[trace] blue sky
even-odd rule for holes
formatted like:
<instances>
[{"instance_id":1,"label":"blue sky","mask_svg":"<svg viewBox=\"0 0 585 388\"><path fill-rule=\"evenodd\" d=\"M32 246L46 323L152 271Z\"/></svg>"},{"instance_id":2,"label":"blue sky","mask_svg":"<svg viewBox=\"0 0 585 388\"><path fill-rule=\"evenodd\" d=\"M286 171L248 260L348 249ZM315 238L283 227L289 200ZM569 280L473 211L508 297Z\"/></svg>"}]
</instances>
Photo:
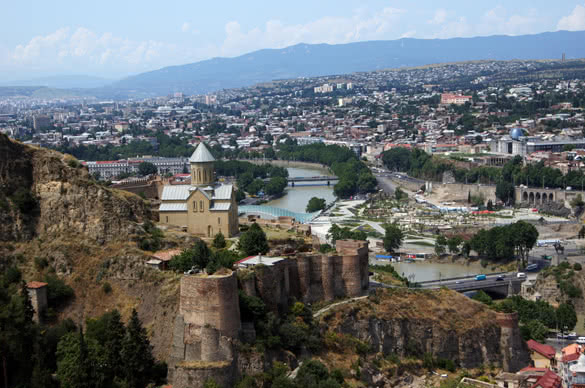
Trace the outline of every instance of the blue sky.
<instances>
[{"instance_id":1,"label":"blue sky","mask_svg":"<svg viewBox=\"0 0 585 388\"><path fill-rule=\"evenodd\" d=\"M23 79L62 74L83 74L115 78L172 65L188 63L217 56L235 56L262 48L280 48L299 43L343 43L367 40L397 39L402 37L437 38L480 36L499 34L515 35L561 30L585 30L585 0L569 0L460 1L413 0L409 1L373 0L359 2L346 0L245 1L103 0L90 2L75 0L11 1L3 6L3 16L0 28L0 81Z\"/></svg>"}]
</instances>

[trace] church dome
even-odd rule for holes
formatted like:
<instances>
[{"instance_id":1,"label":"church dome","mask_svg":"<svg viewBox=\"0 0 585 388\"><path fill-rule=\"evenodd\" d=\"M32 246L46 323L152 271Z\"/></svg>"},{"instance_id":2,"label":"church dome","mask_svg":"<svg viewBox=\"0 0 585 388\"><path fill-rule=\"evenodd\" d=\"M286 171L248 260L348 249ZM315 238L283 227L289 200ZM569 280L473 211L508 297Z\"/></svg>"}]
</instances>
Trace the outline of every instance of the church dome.
<instances>
[{"instance_id":1,"label":"church dome","mask_svg":"<svg viewBox=\"0 0 585 388\"><path fill-rule=\"evenodd\" d=\"M524 136L524 131L522 128L516 127L517 128L513 128L510 132L510 137L515 140L517 140L521 137Z\"/></svg>"}]
</instances>

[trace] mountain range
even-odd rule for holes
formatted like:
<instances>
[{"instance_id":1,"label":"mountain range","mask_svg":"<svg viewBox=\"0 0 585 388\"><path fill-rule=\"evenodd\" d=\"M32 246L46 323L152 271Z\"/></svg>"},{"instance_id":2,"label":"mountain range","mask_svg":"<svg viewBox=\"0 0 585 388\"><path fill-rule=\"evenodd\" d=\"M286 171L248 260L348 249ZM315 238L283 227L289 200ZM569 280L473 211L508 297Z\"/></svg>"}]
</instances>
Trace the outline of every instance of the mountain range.
<instances>
[{"instance_id":1,"label":"mountain range","mask_svg":"<svg viewBox=\"0 0 585 388\"><path fill-rule=\"evenodd\" d=\"M278 79L344 74L355 72L417 66L439 63L475 60L560 59L564 53L567 59L585 58L585 31L558 31L531 35L438 39L425 39L405 38L396 40L359 42L343 44L300 44L280 49L263 49L232 58L215 58L194 63L168 67L131 76L102 87L83 91L102 97L155 96L178 92L189 94L202 94L222 89L242 87Z\"/></svg>"}]
</instances>

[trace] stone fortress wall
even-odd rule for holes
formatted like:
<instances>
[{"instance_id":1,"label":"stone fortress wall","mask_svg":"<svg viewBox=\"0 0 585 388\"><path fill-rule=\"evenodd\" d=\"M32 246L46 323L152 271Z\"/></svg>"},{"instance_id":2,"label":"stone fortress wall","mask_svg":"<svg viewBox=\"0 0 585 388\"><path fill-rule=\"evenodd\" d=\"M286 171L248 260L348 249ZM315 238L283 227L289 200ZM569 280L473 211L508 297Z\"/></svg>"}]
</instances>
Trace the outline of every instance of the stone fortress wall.
<instances>
[{"instance_id":1,"label":"stone fortress wall","mask_svg":"<svg viewBox=\"0 0 585 388\"><path fill-rule=\"evenodd\" d=\"M234 349L235 341L243 335L239 309L238 288L247 294L260 297L265 303L268 309L285 313L292 298L308 303L338 298L359 296L368 291L368 243L364 241L344 240L337 242L337 252L333 254L299 255L295 258L287 258L269 266L259 265L253 268L227 274L211 275L200 274L183 276L181 280L179 313L175 321L171 354L169 361L169 379L175 388L201 387L207 379L212 378L222 386L232 386L238 376L237 363L237 354Z\"/></svg>"},{"instance_id":2,"label":"stone fortress wall","mask_svg":"<svg viewBox=\"0 0 585 388\"><path fill-rule=\"evenodd\" d=\"M523 341L518 324L518 313L514 312L515 313L496 313L496 321L501 330L500 341L500 346L502 357L502 367L504 371L517 371L530 364L529 353L525 342ZM521 353L517 350L524 349Z\"/></svg>"},{"instance_id":3,"label":"stone fortress wall","mask_svg":"<svg viewBox=\"0 0 585 388\"><path fill-rule=\"evenodd\" d=\"M260 297L270 310L285 312L289 302L292 298L307 303L313 303L321 301L330 301L338 298L362 296L367 290L369 285L368 272L368 241L340 240L336 244L337 252L333 254L297 254L295 258L286 259L269 266L258 266L253 269L254 275L239 276L240 286L246 294Z\"/></svg>"}]
</instances>

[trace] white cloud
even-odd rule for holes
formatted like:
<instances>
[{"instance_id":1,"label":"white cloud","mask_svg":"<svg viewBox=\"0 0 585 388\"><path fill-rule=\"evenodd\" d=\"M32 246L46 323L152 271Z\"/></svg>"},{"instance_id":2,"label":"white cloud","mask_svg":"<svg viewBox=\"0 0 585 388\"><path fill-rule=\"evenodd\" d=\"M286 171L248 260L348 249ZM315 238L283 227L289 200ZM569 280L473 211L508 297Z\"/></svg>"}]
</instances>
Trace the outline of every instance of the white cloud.
<instances>
[{"instance_id":1,"label":"white cloud","mask_svg":"<svg viewBox=\"0 0 585 388\"><path fill-rule=\"evenodd\" d=\"M66 71L106 73L104 70L122 72L137 72L162 66L170 61L180 61L181 51L174 45L151 40L145 41L134 41L107 33L99 34L82 26L76 29L64 27L46 35L33 37L30 41L0 53L0 69L26 71L54 71L62 73Z\"/></svg>"},{"instance_id":2,"label":"white cloud","mask_svg":"<svg viewBox=\"0 0 585 388\"><path fill-rule=\"evenodd\" d=\"M191 28L190 23L186 22L184 22L181 28L181 31L184 32L188 32Z\"/></svg>"},{"instance_id":3,"label":"white cloud","mask_svg":"<svg viewBox=\"0 0 585 388\"><path fill-rule=\"evenodd\" d=\"M269 20L262 29L257 27L244 31L238 21L230 21L225 26L225 39L219 51L220 55L232 56L260 48L281 48L299 43L326 43L333 44L369 40L397 38L401 36L397 25L401 17L406 11L400 9L388 7L377 13L371 13L362 9L354 11L350 17L325 17L303 24L286 24L279 20Z\"/></svg>"},{"instance_id":4,"label":"white cloud","mask_svg":"<svg viewBox=\"0 0 585 388\"><path fill-rule=\"evenodd\" d=\"M446 17L439 30L435 31L430 37L435 38L442 38L463 37L492 35L496 34L513 35L526 34L535 33L539 31L543 22L536 10L530 9L521 15L514 14L509 16L507 9L501 6L498 6L489 10L476 21L470 21L465 17L460 16L453 19ZM436 19L432 19L429 23L433 22Z\"/></svg>"},{"instance_id":5,"label":"white cloud","mask_svg":"<svg viewBox=\"0 0 585 388\"><path fill-rule=\"evenodd\" d=\"M571 14L560 19L557 25L557 29L562 30L576 31L581 30L585 30L585 5L577 5L573 10Z\"/></svg>"},{"instance_id":6,"label":"white cloud","mask_svg":"<svg viewBox=\"0 0 585 388\"><path fill-rule=\"evenodd\" d=\"M437 24L435 25L443 24L447 19L447 11L443 9L437 9L434 15L433 19L429 20L428 23L431 24Z\"/></svg>"}]
</instances>

